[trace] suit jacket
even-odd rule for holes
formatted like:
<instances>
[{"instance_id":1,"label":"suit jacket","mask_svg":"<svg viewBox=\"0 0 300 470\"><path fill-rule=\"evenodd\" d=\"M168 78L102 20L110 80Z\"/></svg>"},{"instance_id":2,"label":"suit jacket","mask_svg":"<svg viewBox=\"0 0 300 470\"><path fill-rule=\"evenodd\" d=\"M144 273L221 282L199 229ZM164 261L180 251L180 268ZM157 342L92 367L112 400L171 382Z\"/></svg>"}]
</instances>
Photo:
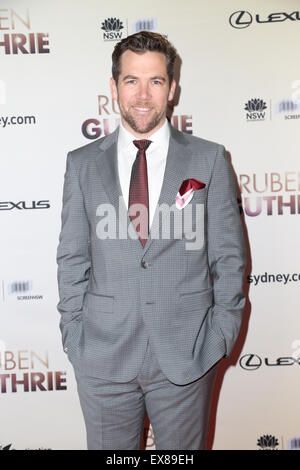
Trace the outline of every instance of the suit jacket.
<instances>
[{"instance_id":1,"label":"suit jacket","mask_svg":"<svg viewBox=\"0 0 300 470\"><path fill-rule=\"evenodd\" d=\"M58 280L60 300L57 307L61 315L60 325L64 349L73 365L89 375L119 382L132 380L139 373L149 339L162 369L169 380L177 384L186 384L200 377L221 358L230 354L239 331L245 300L242 289L245 259L244 240L232 173L225 157L225 150L222 145L180 132L172 127L162 188L147 242L144 248L137 237L123 235L127 228L132 235L136 234L130 221L121 190L117 164L117 144L118 128L111 134L68 153L63 194L62 225L57 252ZM205 188L195 191L192 200L181 210L175 208L175 198L183 179L195 178L205 183ZM105 216L99 207L114 208L117 234L105 239L98 234ZM172 207L169 218L169 236L162 235L168 218L158 207ZM187 246L193 234L198 231L200 243ZM186 216L191 216L187 225L179 222Z\"/></svg>"}]
</instances>

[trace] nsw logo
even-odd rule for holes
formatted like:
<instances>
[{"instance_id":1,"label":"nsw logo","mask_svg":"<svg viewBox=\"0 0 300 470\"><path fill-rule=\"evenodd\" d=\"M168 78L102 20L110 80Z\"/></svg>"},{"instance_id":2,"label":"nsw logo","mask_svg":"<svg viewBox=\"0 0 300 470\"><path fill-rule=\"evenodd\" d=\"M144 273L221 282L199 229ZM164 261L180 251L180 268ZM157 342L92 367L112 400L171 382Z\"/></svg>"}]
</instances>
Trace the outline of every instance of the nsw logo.
<instances>
[{"instance_id":1,"label":"nsw logo","mask_svg":"<svg viewBox=\"0 0 300 470\"><path fill-rule=\"evenodd\" d=\"M260 449L261 450L274 450L279 447L279 442L277 438L275 436L269 435L266 434L266 435L261 436L257 441L257 445Z\"/></svg>"},{"instance_id":2,"label":"nsw logo","mask_svg":"<svg viewBox=\"0 0 300 470\"><path fill-rule=\"evenodd\" d=\"M263 99L257 98L252 98L246 103L245 104L244 110L247 111L246 116L247 121L261 121L265 120L266 114L265 109L266 111L267 107L266 103Z\"/></svg>"},{"instance_id":3,"label":"nsw logo","mask_svg":"<svg viewBox=\"0 0 300 470\"><path fill-rule=\"evenodd\" d=\"M0 450L14 450L12 449L11 448L12 444L8 444L10 445L3 445L5 446L0 445Z\"/></svg>"},{"instance_id":4,"label":"nsw logo","mask_svg":"<svg viewBox=\"0 0 300 470\"><path fill-rule=\"evenodd\" d=\"M122 21L119 19L115 17L111 17L104 20L101 24L101 30L103 30L103 40L106 41L119 41L125 37L127 36L127 21ZM126 23L126 27L124 27L124 23Z\"/></svg>"}]
</instances>

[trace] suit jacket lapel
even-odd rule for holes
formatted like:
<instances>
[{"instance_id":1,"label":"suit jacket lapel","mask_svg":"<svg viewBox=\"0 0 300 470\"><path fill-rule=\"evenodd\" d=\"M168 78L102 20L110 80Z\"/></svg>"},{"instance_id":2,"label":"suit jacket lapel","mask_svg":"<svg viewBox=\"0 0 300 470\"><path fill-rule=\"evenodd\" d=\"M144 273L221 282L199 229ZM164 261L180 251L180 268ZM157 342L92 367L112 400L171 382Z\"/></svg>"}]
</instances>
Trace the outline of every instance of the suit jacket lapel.
<instances>
[{"instance_id":1,"label":"suit jacket lapel","mask_svg":"<svg viewBox=\"0 0 300 470\"><path fill-rule=\"evenodd\" d=\"M127 224L123 228L127 234L127 228L131 223L121 189L118 170L117 147L118 134L119 128L117 128L114 132L101 141L99 145L99 151L101 152L96 155L96 160L103 186L111 203L115 208L116 212L116 217L120 224Z\"/></svg>"},{"instance_id":2,"label":"suit jacket lapel","mask_svg":"<svg viewBox=\"0 0 300 470\"><path fill-rule=\"evenodd\" d=\"M175 198L180 186L188 171L188 167L191 160L191 152L188 147L184 134L178 131L170 125L170 140L165 169L162 186L158 202L151 226L149 236L144 248L138 239L137 240L142 252L146 252L155 239L151 239L151 234L159 222L159 206L164 203L172 206L175 202ZM118 170L117 149L118 127L114 132L101 141L99 145L100 154L97 155L97 163L104 188L111 202L116 209L117 219L127 222L127 227L132 224L128 214L127 207L124 200L121 188ZM122 214L118 213L121 209Z\"/></svg>"},{"instance_id":3,"label":"suit jacket lapel","mask_svg":"<svg viewBox=\"0 0 300 470\"><path fill-rule=\"evenodd\" d=\"M119 196L122 195L119 180L118 174L117 157L117 149L118 127L113 133L109 135L99 143L100 154L98 154L96 160L99 170L103 185L112 204L118 207L119 201Z\"/></svg>"}]
</instances>

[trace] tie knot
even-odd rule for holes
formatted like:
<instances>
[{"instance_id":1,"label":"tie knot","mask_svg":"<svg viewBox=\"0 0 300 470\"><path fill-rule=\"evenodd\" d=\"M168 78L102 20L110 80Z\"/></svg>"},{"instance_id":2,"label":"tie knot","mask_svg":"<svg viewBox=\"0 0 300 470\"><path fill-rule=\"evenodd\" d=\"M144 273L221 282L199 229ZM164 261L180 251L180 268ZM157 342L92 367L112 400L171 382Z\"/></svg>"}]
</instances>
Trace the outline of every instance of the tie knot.
<instances>
[{"instance_id":1,"label":"tie knot","mask_svg":"<svg viewBox=\"0 0 300 470\"><path fill-rule=\"evenodd\" d=\"M134 140L133 142L136 147L140 150L142 150L146 151L149 146L150 145L152 141L148 140Z\"/></svg>"}]
</instances>

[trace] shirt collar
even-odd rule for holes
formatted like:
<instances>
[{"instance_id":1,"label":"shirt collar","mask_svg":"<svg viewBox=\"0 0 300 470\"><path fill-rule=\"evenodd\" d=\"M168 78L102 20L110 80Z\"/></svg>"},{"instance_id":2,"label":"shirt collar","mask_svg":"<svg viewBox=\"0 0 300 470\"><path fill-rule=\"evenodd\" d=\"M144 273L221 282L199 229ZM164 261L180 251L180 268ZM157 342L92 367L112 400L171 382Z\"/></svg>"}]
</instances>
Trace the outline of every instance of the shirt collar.
<instances>
[{"instance_id":1,"label":"shirt collar","mask_svg":"<svg viewBox=\"0 0 300 470\"><path fill-rule=\"evenodd\" d=\"M152 152L160 146L169 142L170 134L170 130L167 118L162 126L147 139L152 141L152 143L146 153ZM130 149L131 144L136 151L136 147L132 144L133 140L137 140L137 138L123 126L121 119L120 121L118 139L118 145L120 149Z\"/></svg>"}]
</instances>

